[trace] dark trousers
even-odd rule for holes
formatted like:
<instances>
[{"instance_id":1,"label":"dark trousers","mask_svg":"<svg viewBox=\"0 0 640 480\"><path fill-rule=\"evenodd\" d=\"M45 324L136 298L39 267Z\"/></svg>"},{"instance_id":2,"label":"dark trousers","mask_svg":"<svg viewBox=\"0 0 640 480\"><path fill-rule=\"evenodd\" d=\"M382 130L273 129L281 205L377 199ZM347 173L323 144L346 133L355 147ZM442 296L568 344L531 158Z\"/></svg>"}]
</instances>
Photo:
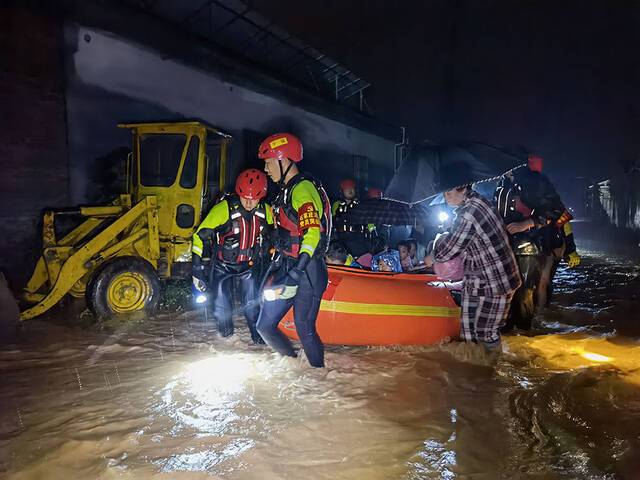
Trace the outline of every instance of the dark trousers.
<instances>
[{"instance_id":1,"label":"dark trousers","mask_svg":"<svg viewBox=\"0 0 640 480\"><path fill-rule=\"evenodd\" d=\"M237 267L228 267L216 265L212 273L212 284L215 295L213 306L214 314L220 334L225 337L234 334L233 315L234 310L233 306L234 298L238 298L243 306L243 311L254 342L259 338L256 329L256 325L260 308L255 275L254 270L248 267L241 266Z\"/></svg>"},{"instance_id":2,"label":"dark trousers","mask_svg":"<svg viewBox=\"0 0 640 480\"><path fill-rule=\"evenodd\" d=\"M554 249L552 255L549 255L545 258L541 273L541 278L538 290L538 307L543 308L549 306L553 290L553 282L558 266L564 255L565 251L565 247L563 244L561 247Z\"/></svg>"},{"instance_id":3,"label":"dark trousers","mask_svg":"<svg viewBox=\"0 0 640 480\"><path fill-rule=\"evenodd\" d=\"M316 328L316 320L323 294L327 286L328 278L327 269L323 259L315 258L309 263L299 282L297 293L293 298L286 300L264 301L257 323L257 330L267 344L282 355L295 357L296 353L289 339L278 330L278 324L288 311L293 306L294 321L297 333L308 360L313 367L324 367L324 347L318 335Z\"/></svg>"}]
</instances>

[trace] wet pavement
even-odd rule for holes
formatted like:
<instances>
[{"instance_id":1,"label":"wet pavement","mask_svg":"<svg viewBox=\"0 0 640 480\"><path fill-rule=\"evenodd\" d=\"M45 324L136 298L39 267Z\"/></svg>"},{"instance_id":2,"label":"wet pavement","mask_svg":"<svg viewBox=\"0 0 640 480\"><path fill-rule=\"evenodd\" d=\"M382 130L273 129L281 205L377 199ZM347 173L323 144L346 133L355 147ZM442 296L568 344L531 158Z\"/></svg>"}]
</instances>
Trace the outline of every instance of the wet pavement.
<instances>
[{"instance_id":1,"label":"wet pavement","mask_svg":"<svg viewBox=\"0 0 640 480\"><path fill-rule=\"evenodd\" d=\"M97 326L74 320L67 323L32 321L18 342L0 349L0 477L12 479L214 479L355 479L640 478L640 263L630 255L614 256L594 250L583 250L584 265L573 271L560 268L553 305L537 317L534 331L505 337L505 352L495 364L474 346L456 343L426 348L328 348L326 369L311 369L304 359L281 358L266 347L251 345L247 329L239 320L234 338L219 339L212 323L199 312L164 315L152 320Z\"/></svg>"}]
</instances>

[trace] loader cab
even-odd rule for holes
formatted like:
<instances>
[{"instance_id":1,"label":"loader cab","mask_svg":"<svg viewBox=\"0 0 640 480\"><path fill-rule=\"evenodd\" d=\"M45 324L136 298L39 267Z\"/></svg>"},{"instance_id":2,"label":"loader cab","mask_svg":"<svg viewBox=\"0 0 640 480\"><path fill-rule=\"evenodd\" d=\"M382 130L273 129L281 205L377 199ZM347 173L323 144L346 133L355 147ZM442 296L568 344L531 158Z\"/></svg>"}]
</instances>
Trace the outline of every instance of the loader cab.
<instances>
[{"instance_id":1,"label":"loader cab","mask_svg":"<svg viewBox=\"0 0 640 480\"><path fill-rule=\"evenodd\" d=\"M127 171L128 192L132 195L133 204L148 196L157 197L159 235L166 240L190 240L195 229L215 198L225 188L227 155L231 137L223 132L199 122L177 122L175 123L150 123L122 124L118 127L131 129L133 150L128 162Z\"/></svg>"}]
</instances>

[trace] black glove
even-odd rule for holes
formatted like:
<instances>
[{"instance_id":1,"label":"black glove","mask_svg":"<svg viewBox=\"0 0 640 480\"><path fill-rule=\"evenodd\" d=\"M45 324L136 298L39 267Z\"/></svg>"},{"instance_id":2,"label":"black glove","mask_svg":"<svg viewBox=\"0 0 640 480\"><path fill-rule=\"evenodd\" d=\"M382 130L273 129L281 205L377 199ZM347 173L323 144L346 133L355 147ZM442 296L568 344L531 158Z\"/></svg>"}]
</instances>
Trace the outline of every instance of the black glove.
<instances>
[{"instance_id":1,"label":"black glove","mask_svg":"<svg viewBox=\"0 0 640 480\"><path fill-rule=\"evenodd\" d=\"M290 286L298 286L300 278L304 275L306 269L311 259L310 255L307 253L303 253L299 255L298 260L294 268L289 271L285 279L285 285Z\"/></svg>"},{"instance_id":2,"label":"black glove","mask_svg":"<svg viewBox=\"0 0 640 480\"><path fill-rule=\"evenodd\" d=\"M290 272L290 273L295 271L298 272L297 275L301 275L306 269L311 259L310 255L308 253L304 252L304 253L300 254L298 258L298 260L295 266Z\"/></svg>"},{"instance_id":3,"label":"black glove","mask_svg":"<svg viewBox=\"0 0 640 480\"><path fill-rule=\"evenodd\" d=\"M299 281L302 276L305 272L305 270L311 258L307 253L302 253L299 257L295 267L288 272L286 276L280 284L270 286L263 294L266 301L280 300L286 300L294 297L297 293Z\"/></svg>"}]
</instances>

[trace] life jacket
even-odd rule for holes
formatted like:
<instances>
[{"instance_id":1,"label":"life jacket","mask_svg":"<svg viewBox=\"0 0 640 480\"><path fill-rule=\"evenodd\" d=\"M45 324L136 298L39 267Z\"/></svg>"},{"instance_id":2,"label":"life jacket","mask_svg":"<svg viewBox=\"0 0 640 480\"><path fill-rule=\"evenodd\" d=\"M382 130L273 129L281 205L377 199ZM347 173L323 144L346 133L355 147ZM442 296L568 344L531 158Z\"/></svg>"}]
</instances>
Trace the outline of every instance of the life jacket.
<instances>
[{"instance_id":1,"label":"life jacket","mask_svg":"<svg viewBox=\"0 0 640 480\"><path fill-rule=\"evenodd\" d=\"M340 215L346 214L349 210L358 205L359 203L358 199L353 198L355 199L348 201L343 199L338 201L339 203L338 208L337 208L335 213L335 217L338 217Z\"/></svg>"},{"instance_id":2,"label":"life jacket","mask_svg":"<svg viewBox=\"0 0 640 480\"><path fill-rule=\"evenodd\" d=\"M229 208L229 220L217 229L216 236L217 255L218 259L226 263L242 263L253 259L263 241L262 232L266 224L266 210L265 205L262 201L250 213L245 210L237 196L233 195L226 198Z\"/></svg>"},{"instance_id":3,"label":"life jacket","mask_svg":"<svg viewBox=\"0 0 640 480\"><path fill-rule=\"evenodd\" d=\"M497 208L499 213L506 223L510 223L523 220L529 218L533 215L535 210L526 205L522 200L522 186L516 182L507 182L503 181L497 188L494 197Z\"/></svg>"},{"instance_id":4,"label":"life jacket","mask_svg":"<svg viewBox=\"0 0 640 480\"><path fill-rule=\"evenodd\" d=\"M521 221L533 217L535 213L535 209L530 208L522 199L523 195L523 186L517 181L508 181L505 179L497 188L495 194L495 200L499 213L504 220L505 224ZM555 222L548 221L547 225L538 225L538 227L528 233L529 237L537 243L541 247L544 254L548 255L555 249L561 246L563 241L561 234L561 227L564 223L564 214Z\"/></svg>"},{"instance_id":5,"label":"life jacket","mask_svg":"<svg viewBox=\"0 0 640 480\"><path fill-rule=\"evenodd\" d=\"M338 204L333 221L334 232L340 233L342 232L365 233L367 232L367 226L363 225L356 225L348 223L346 215L350 210L360 204L357 198L349 201L341 199Z\"/></svg>"},{"instance_id":6,"label":"life jacket","mask_svg":"<svg viewBox=\"0 0 640 480\"><path fill-rule=\"evenodd\" d=\"M304 180L310 181L318 192L323 205L323 214L321 220L321 237L312 257L324 256L329 244L332 225L331 208L328 196L321 183L311 176L305 173L299 173L289 181L276 197L273 203L274 220L277 225L275 243L276 248L288 256L298 258L303 232L299 227L299 215L292 203L291 194L295 186Z\"/></svg>"},{"instance_id":7,"label":"life jacket","mask_svg":"<svg viewBox=\"0 0 640 480\"><path fill-rule=\"evenodd\" d=\"M549 223L554 223L560 228L574 217L567 211L554 190L550 191L545 186L551 184L535 178L529 182L522 183L517 178L512 181L505 178L495 191L495 202L499 212L507 224L532 217L537 212L539 216L547 218ZM533 209L527 204L534 204Z\"/></svg>"}]
</instances>

